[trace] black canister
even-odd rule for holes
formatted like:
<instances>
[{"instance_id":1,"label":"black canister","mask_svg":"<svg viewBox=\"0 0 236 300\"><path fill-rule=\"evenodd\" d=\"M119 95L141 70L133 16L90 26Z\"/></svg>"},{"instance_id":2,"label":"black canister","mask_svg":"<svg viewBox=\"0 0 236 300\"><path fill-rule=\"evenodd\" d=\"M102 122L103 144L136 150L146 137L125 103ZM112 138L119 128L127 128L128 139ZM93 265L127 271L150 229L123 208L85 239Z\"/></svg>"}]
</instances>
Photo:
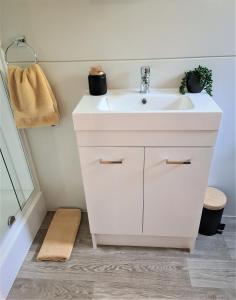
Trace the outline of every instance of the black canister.
<instances>
[{"instance_id":1,"label":"black canister","mask_svg":"<svg viewBox=\"0 0 236 300\"><path fill-rule=\"evenodd\" d=\"M222 233L224 229L225 226L226 225L221 223L221 220L224 209L223 208L219 210L210 210L206 208L203 208L201 220L200 224L199 231L200 234L209 236L213 235L217 233Z\"/></svg>"},{"instance_id":2,"label":"black canister","mask_svg":"<svg viewBox=\"0 0 236 300\"><path fill-rule=\"evenodd\" d=\"M106 75L103 71L101 67L94 67L92 68L91 69L88 78L89 86L89 90L90 94L96 96L103 95L107 93L107 88Z\"/></svg>"},{"instance_id":3,"label":"black canister","mask_svg":"<svg viewBox=\"0 0 236 300\"><path fill-rule=\"evenodd\" d=\"M223 233L223 231L225 226L226 225L221 223L221 220L225 205L226 205L227 200L226 196L223 192L216 188L212 187L208 187L205 195L202 213L199 229L199 233L205 235L209 236L213 235L217 233Z\"/></svg>"}]
</instances>

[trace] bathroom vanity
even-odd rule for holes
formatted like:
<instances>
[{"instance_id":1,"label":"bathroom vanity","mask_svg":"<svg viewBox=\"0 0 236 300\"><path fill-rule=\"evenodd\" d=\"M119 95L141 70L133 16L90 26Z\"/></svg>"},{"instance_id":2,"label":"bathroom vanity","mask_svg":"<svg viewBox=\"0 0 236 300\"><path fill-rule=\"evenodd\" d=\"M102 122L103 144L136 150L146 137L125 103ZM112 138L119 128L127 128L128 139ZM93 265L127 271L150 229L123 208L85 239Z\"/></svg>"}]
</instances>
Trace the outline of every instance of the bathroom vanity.
<instances>
[{"instance_id":1,"label":"bathroom vanity","mask_svg":"<svg viewBox=\"0 0 236 300\"><path fill-rule=\"evenodd\" d=\"M73 119L79 151L90 228L94 248L99 244L169 247L193 249L198 232L205 191L207 187L209 170L222 112L210 96L204 93L180 95L177 90L153 90L146 94L141 94L137 91L127 90L111 90L105 95L96 97L85 94L73 112Z\"/></svg>"}]
</instances>

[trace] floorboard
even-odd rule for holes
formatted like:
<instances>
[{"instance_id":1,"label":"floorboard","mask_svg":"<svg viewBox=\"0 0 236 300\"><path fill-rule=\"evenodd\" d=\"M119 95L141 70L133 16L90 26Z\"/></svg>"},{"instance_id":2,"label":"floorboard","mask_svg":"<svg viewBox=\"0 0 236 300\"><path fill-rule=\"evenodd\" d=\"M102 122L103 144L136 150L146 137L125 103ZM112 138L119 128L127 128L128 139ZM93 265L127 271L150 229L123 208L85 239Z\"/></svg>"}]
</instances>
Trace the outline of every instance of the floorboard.
<instances>
[{"instance_id":1,"label":"floorboard","mask_svg":"<svg viewBox=\"0 0 236 300\"><path fill-rule=\"evenodd\" d=\"M10 292L7 300L33 300L100 299L104 300L121 299L133 299L137 300L148 299L177 299L186 300L217 299L224 300L236 299L236 286L235 259L236 218L225 218L226 228L224 234L210 237L199 235L195 250L190 254L186 251L174 249L164 249L137 247L102 246L95 250L92 247L92 243L88 225L87 214L82 213L82 221L70 260L66 262L37 262L36 257L54 213L49 212L36 236L34 241Z\"/></svg>"}]
</instances>

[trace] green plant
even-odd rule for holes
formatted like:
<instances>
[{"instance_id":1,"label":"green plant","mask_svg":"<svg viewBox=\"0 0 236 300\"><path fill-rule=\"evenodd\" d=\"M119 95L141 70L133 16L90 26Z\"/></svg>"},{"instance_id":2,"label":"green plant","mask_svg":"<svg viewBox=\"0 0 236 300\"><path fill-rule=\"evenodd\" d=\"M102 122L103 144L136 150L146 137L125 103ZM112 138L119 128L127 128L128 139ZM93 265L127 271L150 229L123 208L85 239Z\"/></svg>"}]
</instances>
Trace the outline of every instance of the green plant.
<instances>
[{"instance_id":1,"label":"green plant","mask_svg":"<svg viewBox=\"0 0 236 300\"><path fill-rule=\"evenodd\" d=\"M207 93L211 96L212 96L212 82L213 84L212 75L212 70L209 69L200 65L192 71L185 72L185 75L182 80L180 85L179 90L181 94L185 94L185 93L187 89L187 79L191 72L199 74L200 84Z\"/></svg>"}]
</instances>

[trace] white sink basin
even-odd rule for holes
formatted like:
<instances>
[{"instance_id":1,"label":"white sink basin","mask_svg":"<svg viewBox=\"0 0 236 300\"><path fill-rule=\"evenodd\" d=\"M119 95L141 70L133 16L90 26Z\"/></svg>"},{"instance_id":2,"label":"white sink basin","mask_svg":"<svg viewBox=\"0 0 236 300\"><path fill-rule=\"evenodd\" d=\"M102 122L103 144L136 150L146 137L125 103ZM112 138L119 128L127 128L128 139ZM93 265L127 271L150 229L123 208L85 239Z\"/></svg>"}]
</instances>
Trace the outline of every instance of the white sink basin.
<instances>
[{"instance_id":1,"label":"white sink basin","mask_svg":"<svg viewBox=\"0 0 236 300\"><path fill-rule=\"evenodd\" d=\"M184 95L172 94L146 94L148 95L137 93L131 93L122 95L118 94L113 94L105 96L99 103L98 108L101 111L124 112L150 112L166 110L187 110L193 108L193 104L189 97Z\"/></svg>"},{"instance_id":2,"label":"white sink basin","mask_svg":"<svg viewBox=\"0 0 236 300\"><path fill-rule=\"evenodd\" d=\"M161 90L153 90L148 94L141 94L137 91L131 90L110 90L106 95L100 96L93 96L85 94L73 112L74 130L92 131L103 130L159 130L163 131L172 130L218 130L222 111L209 95L204 93L180 95L177 89L163 89Z\"/></svg>"}]
</instances>

